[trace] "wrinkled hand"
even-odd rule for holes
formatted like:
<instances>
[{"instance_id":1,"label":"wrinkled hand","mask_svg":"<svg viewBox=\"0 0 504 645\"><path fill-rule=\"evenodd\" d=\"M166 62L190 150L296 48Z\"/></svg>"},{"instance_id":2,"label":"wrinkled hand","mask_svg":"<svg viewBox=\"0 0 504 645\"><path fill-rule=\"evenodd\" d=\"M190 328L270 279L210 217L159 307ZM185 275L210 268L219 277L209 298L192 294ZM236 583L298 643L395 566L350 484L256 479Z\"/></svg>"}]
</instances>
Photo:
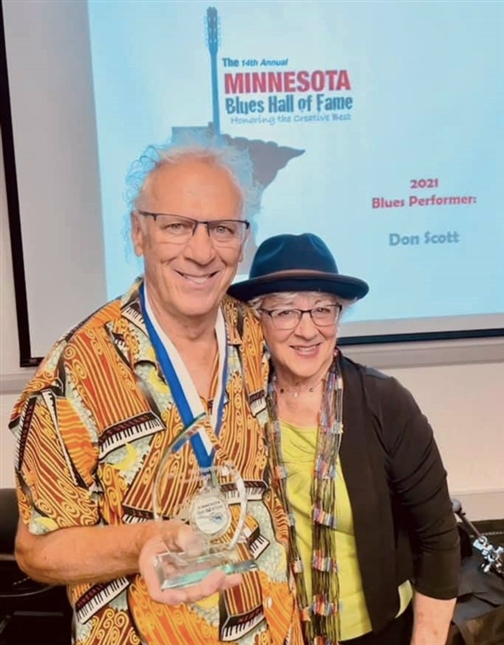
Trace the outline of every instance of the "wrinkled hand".
<instances>
[{"instance_id":1,"label":"wrinkled hand","mask_svg":"<svg viewBox=\"0 0 504 645\"><path fill-rule=\"evenodd\" d=\"M146 583L150 595L155 602L171 605L196 602L217 592L236 586L241 583L243 577L239 574L226 574L222 571L216 570L211 573L200 582L191 586L162 590L158 576L154 566L155 555L169 551L175 553L183 551L188 555L197 556L201 551L201 545L197 536L189 526L177 520L162 522L160 531L156 535L145 542L139 557L139 569Z\"/></svg>"}]
</instances>

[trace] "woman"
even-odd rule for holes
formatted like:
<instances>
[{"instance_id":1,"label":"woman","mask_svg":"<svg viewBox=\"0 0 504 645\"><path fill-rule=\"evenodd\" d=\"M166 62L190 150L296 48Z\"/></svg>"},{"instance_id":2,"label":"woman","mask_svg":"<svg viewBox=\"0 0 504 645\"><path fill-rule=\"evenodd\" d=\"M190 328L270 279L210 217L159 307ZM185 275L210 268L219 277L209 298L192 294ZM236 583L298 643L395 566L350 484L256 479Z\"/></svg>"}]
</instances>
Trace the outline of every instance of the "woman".
<instances>
[{"instance_id":1,"label":"woman","mask_svg":"<svg viewBox=\"0 0 504 645\"><path fill-rule=\"evenodd\" d=\"M373 645L444 645L457 591L459 555L458 534L446 483L446 474L429 425L409 392L392 378L346 359L336 347L338 322L346 306L368 294L368 285L359 279L339 274L333 255L322 240L313 234L275 236L262 243L255 254L248 280L232 285L229 294L252 305L261 321L270 358L270 372L267 401L270 415L269 434L274 484L292 520L290 530L290 562L307 643Z\"/></svg>"}]
</instances>

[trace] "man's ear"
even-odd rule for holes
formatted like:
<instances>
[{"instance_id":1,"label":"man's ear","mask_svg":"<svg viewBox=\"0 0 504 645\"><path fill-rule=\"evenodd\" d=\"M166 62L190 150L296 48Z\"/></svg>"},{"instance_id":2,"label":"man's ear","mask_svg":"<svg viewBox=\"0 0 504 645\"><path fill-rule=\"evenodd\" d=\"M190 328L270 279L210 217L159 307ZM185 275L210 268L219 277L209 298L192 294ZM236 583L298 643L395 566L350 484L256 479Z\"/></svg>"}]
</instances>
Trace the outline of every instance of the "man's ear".
<instances>
[{"instance_id":1,"label":"man's ear","mask_svg":"<svg viewBox=\"0 0 504 645\"><path fill-rule=\"evenodd\" d=\"M143 255L144 247L144 236L145 234L143 228L145 222L139 218L141 217L136 211L132 211L130 215L131 227L131 237L135 254L139 257Z\"/></svg>"},{"instance_id":2,"label":"man's ear","mask_svg":"<svg viewBox=\"0 0 504 645\"><path fill-rule=\"evenodd\" d=\"M241 245L239 259L239 263L243 261L245 249L247 243L249 239L251 231L249 227L246 232L244 239Z\"/></svg>"}]
</instances>

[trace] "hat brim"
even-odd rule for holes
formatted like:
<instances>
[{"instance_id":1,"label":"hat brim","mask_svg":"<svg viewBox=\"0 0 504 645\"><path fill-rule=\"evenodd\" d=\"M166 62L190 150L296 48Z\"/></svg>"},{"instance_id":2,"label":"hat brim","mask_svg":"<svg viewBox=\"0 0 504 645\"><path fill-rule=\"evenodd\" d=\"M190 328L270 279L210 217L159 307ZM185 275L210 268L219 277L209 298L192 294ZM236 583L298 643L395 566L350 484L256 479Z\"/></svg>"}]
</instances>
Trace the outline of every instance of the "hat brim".
<instances>
[{"instance_id":1,"label":"hat brim","mask_svg":"<svg viewBox=\"0 0 504 645\"><path fill-rule=\"evenodd\" d=\"M304 272L284 271L239 282L231 285L228 290L228 294L239 300L247 302L259 296L280 292L303 292L312 291L332 294L351 301L363 298L369 291L368 284L358 278L343 275L318 272Z\"/></svg>"}]
</instances>

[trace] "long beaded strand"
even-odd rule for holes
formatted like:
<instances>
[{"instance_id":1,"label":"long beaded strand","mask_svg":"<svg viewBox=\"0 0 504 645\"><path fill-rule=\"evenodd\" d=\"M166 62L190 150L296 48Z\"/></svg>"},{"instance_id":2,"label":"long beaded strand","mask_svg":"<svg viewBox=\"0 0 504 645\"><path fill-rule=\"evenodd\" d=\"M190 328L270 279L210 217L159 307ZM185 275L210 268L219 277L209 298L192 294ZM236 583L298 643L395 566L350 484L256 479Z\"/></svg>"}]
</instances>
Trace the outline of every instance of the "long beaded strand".
<instances>
[{"instance_id":1,"label":"long beaded strand","mask_svg":"<svg viewBox=\"0 0 504 645\"><path fill-rule=\"evenodd\" d=\"M343 382L336 357L326 377L322 403L319 418L316 453L314 459L314 474L311 491L313 529L312 534L312 575L313 587L312 602L309 602L302 562L298 548L294 515L286 491L286 470L283 459L281 444L281 429L278 413L276 389L276 378L273 374L268 387L267 401L270 418L268 429L274 485L288 516L290 544L289 551L289 560L296 588L306 641L318 645L337 645L339 588L334 536L332 532L336 526L335 510L336 490L336 466L343 433L342 411L343 401Z\"/></svg>"}]
</instances>

